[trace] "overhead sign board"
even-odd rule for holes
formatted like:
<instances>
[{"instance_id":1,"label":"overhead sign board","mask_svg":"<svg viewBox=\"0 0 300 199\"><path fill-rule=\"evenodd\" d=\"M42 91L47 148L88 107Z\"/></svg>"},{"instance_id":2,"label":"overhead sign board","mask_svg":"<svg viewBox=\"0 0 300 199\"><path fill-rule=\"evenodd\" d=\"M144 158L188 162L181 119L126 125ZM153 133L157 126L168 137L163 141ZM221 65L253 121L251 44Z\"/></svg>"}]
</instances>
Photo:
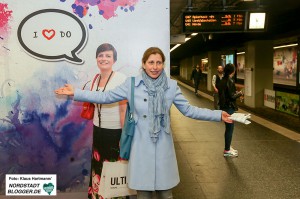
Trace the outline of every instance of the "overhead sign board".
<instances>
[{"instance_id":1,"label":"overhead sign board","mask_svg":"<svg viewBox=\"0 0 300 199\"><path fill-rule=\"evenodd\" d=\"M183 32L207 32L226 31L231 32L240 31L238 32L243 31L245 30L246 18L246 12L244 11L216 11L214 12L187 12L183 13Z\"/></svg>"}]
</instances>

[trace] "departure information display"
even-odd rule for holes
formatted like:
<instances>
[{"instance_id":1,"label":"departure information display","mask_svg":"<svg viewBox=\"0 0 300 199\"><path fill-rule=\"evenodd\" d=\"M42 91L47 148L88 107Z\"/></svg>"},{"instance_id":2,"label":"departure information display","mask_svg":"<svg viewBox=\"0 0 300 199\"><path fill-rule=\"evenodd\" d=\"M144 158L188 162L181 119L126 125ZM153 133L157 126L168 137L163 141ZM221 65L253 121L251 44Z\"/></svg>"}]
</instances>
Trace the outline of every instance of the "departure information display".
<instances>
[{"instance_id":1,"label":"departure information display","mask_svg":"<svg viewBox=\"0 0 300 199\"><path fill-rule=\"evenodd\" d=\"M242 11L219 11L217 12L189 12L183 13L183 32L237 32L235 31L241 32L245 30L245 24L246 12Z\"/></svg>"}]
</instances>

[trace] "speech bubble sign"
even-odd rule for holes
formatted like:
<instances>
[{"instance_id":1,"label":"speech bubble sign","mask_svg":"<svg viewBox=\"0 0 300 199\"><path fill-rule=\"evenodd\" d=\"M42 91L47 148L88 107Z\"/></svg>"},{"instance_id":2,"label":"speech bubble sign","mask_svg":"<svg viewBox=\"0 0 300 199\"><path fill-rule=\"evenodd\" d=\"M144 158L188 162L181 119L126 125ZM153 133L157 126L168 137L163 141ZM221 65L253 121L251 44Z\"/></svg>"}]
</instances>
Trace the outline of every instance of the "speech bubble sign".
<instances>
[{"instance_id":1,"label":"speech bubble sign","mask_svg":"<svg viewBox=\"0 0 300 199\"><path fill-rule=\"evenodd\" d=\"M63 10L55 9L44 9L32 13L25 17L21 22L18 28L17 34L19 42L24 49L31 55L39 59L47 61L60 61L65 60L74 63L78 64L82 64L83 60L78 57L77 54L84 46L87 40L87 32L86 28L82 22L73 14Z\"/></svg>"}]
</instances>

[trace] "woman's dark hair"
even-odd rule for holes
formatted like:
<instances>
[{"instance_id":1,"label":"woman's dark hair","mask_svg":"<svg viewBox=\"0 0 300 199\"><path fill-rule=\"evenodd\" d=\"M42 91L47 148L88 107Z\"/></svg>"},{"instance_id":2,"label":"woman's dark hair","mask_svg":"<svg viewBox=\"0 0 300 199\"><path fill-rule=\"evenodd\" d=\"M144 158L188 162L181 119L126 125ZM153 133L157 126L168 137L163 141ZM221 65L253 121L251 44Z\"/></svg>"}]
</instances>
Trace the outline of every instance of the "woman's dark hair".
<instances>
[{"instance_id":1,"label":"woman's dark hair","mask_svg":"<svg viewBox=\"0 0 300 199\"><path fill-rule=\"evenodd\" d=\"M235 70L235 66L233 64L229 63L225 65L224 70L224 77L227 78L228 78L230 74L232 74Z\"/></svg>"},{"instance_id":2,"label":"woman's dark hair","mask_svg":"<svg viewBox=\"0 0 300 199\"><path fill-rule=\"evenodd\" d=\"M151 47L149 48L144 52L142 60L142 63L145 64L148 59L150 56L150 55L154 54L158 54L161 55L163 63L165 62L165 56L163 52L157 47Z\"/></svg>"},{"instance_id":3,"label":"woman's dark hair","mask_svg":"<svg viewBox=\"0 0 300 199\"><path fill-rule=\"evenodd\" d=\"M116 63L117 59L117 53L116 49L110 44L108 43L104 43L102 44L97 48L96 53L96 58L98 57L99 53L106 51L113 51L113 58Z\"/></svg>"}]
</instances>

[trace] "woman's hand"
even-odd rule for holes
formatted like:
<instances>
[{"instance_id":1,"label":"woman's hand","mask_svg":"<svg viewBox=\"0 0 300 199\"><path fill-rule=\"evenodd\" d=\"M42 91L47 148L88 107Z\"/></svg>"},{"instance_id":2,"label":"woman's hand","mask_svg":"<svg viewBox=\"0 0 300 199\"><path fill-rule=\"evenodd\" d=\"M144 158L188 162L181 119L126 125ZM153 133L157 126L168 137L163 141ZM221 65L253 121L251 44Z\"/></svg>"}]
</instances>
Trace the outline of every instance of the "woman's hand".
<instances>
[{"instance_id":1,"label":"woman's hand","mask_svg":"<svg viewBox=\"0 0 300 199\"><path fill-rule=\"evenodd\" d=\"M65 86L57 89L55 91L56 94L60 95L64 95L73 96L74 94L74 89L72 85L70 84L65 84Z\"/></svg>"},{"instance_id":2,"label":"woman's hand","mask_svg":"<svg viewBox=\"0 0 300 199\"><path fill-rule=\"evenodd\" d=\"M227 123L232 123L234 122L230 119L229 118L231 115L224 111L222 111L222 121L223 121Z\"/></svg>"}]
</instances>

